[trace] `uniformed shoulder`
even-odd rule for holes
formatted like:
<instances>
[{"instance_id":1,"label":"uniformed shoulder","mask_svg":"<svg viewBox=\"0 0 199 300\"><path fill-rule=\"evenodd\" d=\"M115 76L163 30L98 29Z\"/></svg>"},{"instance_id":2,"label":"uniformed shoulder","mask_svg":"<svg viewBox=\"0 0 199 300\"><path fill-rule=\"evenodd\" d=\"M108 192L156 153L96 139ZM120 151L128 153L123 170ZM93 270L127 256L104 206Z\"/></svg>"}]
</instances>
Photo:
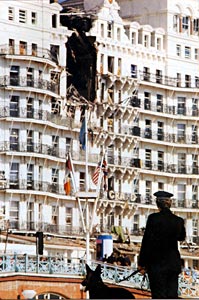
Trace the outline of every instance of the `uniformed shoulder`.
<instances>
[{"instance_id":1,"label":"uniformed shoulder","mask_svg":"<svg viewBox=\"0 0 199 300\"><path fill-rule=\"evenodd\" d=\"M159 212L154 212L156 213L152 213L148 216L148 220L154 219L155 218L159 216Z\"/></svg>"},{"instance_id":2,"label":"uniformed shoulder","mask_svg":"<svg viewBox=\"0 0 199 300\"><path fill-rule=\"evenodd\" d=\"M175 215L174 213L173 216L175 216L176 219L180 222L184 223L184 219L180 217Z\"/></svg>"}]
</instances>

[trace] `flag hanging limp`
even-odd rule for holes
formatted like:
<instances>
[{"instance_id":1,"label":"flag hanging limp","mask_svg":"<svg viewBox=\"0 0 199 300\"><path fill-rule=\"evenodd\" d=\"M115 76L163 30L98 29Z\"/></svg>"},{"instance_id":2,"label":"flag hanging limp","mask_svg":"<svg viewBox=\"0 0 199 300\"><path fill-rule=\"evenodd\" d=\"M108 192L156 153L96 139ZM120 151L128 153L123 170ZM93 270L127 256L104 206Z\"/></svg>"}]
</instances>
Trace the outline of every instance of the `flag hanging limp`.
<instances>
[{"instance_id":1,"label":"flag hanging limp","mask_svg":"<svg viewBox=\"0 0 199 300\"><path fill-rule=\"evenodd\" d=\"M85 117L82 122L82 125L80 130L79 141L81 146L83 150L86 150L86 137L85 134L86 136L85 128L85 124L86 126L85 121Z\"/></svg>"},{"instance_id":2,"label":"flag hanging limp","mask_svg":"<svg viewBox=\"0 0 199 300\"><path fill-rule=\"evenodd\" d=\"M106 179L108 174L107 167L107 163L104 159L102 163L103 164L99 163L98 164L93 174L92 179L93 182L96 186L98 183L99 178L100 174L101 169L102 170L104 177L104 185L106 185ZM106 189L105 186L104 189Z\"/></svg>"}]
</instances>

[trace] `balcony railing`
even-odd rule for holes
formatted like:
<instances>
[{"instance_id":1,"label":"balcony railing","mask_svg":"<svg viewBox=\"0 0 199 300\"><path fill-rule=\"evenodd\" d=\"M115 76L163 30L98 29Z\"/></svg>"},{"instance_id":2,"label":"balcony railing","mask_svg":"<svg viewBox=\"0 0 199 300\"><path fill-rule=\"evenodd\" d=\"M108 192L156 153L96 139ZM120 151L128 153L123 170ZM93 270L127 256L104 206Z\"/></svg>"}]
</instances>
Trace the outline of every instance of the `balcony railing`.
<instances>
[{"instance_id":1,"label":"balcony railing","mask_svg":"<svg viewBox=\"0 0 199 300\"><path fill-rule=\"evenodd\" d=\"M54 123L54 124L71 128L75 128L79 127L75 124L73 119L69 117L63 118L59 117L61 116L48 111L47 110L39 109L32 108L32 109L27 111L27 109L21 106L17 107L13 110L14 109L11 110L9 106L2 106L4 107L0 107L0 118L12 117L17 118L25 118L37 120L46 121Z\"/></svg>"},{"instance_id":2,"label":"balcony railing","mask_svg":"<svg viewBox=\"0 0 199 300\"><path fill-rule=\"evenodd\" d=\"M31 153L47 155L52 156L59 158L65 158L67 153L66 154L66 149L63 149L58 147L50 146L45 144L37 143L31 142L33 143L27 143L23 142L19 143L1 142L0 145L0 153L2 152L6 152L13 151L25 153Z\"/></svg>"},{"instance_id":3,"label":"balcony railing","mask_svg":"<svg viewBox=\"0 0 199 300\"><path fill-rule=\"evenodd\" d=\"M35 49L31 46L25 45L27 46L19 45L15 45L11 46L7 45L0 45L0 55L12 55L23 56L27 56L36 57L49 60L57 63L57 58L55 61L55 56L53 51L39 47L35 48Z\"/></svg>"},{"instance_id":4,"label":"balcony railing","mask_svg":"<svg viewBox=\"0 0 199 300\"><path fill-rule=\"evenodd\" d=\"M189 134L191 135L186 134L182 135L170 133L165 133L163 129L161 131L160 129L156 131L149 128L142 129L138 126L128 126L126 125L122 127L122 134L126 134L131 135L138 137L149 139L151 139L161 141L172 143L176 143L183 144L181 143L188 144L197 144L198 142L198 137L197 135Z\"/></svg>"},{"instance_id":5,"label":"balcony railing","mask_svg":"<svg viewBox=\"0 0 199 300\"><path fill-rule=\"evenodd\" d=\"M139 71L139 75L140 80L145 81L152 83L158 84L175 87L188 88L198 88L198 84L196 81L194 85L192 85L192 80L185 81L184 84L176 77L172 77L166 76L161 75L148 72Z\"/></svg>"},{"instance_id":6,"label":"balcony railing","mask_svg":"<svg viewBox=\"0 0 199 300\"><path fill-rule=\"evenodd\" d=\"M42 79L34 79L28 80L27 77L17 76L13 76L3 75L5 76L0 76L0 87L6 87L11 86L23 88L29 88L31 87L37 89L50 91L54 93L59 94L59 83L54 83L54 82Z\"/></svg>"}]
</instances>

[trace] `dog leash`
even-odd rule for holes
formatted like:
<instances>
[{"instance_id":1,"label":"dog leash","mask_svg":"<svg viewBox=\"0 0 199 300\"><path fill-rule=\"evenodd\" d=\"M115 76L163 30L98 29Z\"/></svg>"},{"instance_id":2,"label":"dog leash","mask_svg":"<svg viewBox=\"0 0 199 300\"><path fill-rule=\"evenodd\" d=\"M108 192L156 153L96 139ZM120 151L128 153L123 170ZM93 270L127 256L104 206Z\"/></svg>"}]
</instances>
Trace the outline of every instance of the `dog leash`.
<instances>
[{"instance_id":1,"label":"dog leash","mask_svg":"<svg viewBox=\"0 0 199 300\"><path fill-rule=\"evenodd\" d=\"M117 283L119 283L123 281L127 280L131 277L135 275L141 271L137 269L138 270L133 271L129 276L122 278L124 279L116 280ZM146 272L143 276L143 278L141 284L141 289L143 289L143 286L146 279Z\"/></svg>"},{"instance_id":2,"label":"dog leash","mask_svg":"<svg viewBox=\"0 0 199 300\"><path fill-rule=\"evenodd\" d=\"M137 269L138 270L136 270L133 272L128 276L123 278L124 279L117 280L117 283L121 282L125 280L127 280L131 277L135 275L139 272L141 271Z\"/></svg>"}]
</instances>

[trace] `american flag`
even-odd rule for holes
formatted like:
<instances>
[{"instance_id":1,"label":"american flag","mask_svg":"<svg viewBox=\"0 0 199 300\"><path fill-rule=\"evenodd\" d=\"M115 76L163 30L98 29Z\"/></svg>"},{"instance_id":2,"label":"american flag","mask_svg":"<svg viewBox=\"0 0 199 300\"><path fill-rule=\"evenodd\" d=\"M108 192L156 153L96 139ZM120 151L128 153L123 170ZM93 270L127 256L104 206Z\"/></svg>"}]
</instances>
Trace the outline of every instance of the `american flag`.
<instances>
[{"instance_id":1,"label":"american flag","mask_svg":"<svg viewBox=\"0 0 199 300\"><path fill-rule=\"evenodd\" d=\"M98 163L98 166L96 168L92 177L92 180L95 185L99 184L98 183L100 172L100 170L102 170L104 175L104 183L106 186L106 178L108 173L107 170L107 163L104 159L102 165L100 164L102 163Z\"/></svg>"},{"instance_id":2,"label":"american flag","mask_svg":"<svg viewBox=\"0 0 199 300\"><path fill-rule=\"evenodd\" d=\"M97 185L100 173L100 169L101 169L99 164L96 168L92 177L92 180L95 185Z\"/></svg>"}]
</instances>

